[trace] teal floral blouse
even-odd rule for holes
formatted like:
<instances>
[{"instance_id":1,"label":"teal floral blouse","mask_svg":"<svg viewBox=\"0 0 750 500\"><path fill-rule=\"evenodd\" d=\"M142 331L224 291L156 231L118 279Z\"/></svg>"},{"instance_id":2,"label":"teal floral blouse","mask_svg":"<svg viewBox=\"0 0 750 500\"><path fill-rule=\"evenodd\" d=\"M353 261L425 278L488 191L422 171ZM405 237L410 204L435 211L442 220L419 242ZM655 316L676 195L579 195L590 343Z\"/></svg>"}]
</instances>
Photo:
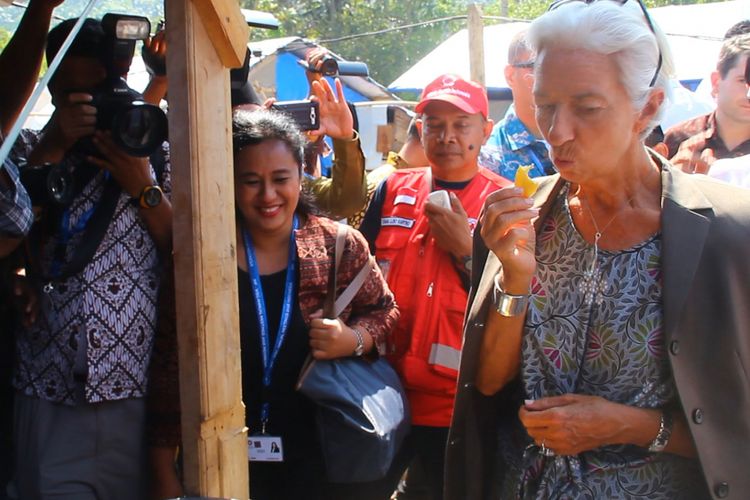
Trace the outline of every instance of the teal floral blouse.
<instances>
[{"instance_id":1,"label":"teal floral blouse","mask_svg":"<svg viewBox=\"0 0 750 500\"><path fill-rule=\"evenodd\" d=\"M596 395L625 405L647 408L678 407L675 387L666 353L662 322L660 259L661 241L659 233L631 248L617 252L599 251L598 256L575 228L567 203L568 188L564 188L547 218L537 241L537 271L532 283L532 298L526 319L522 348L522 383L527 398L534 399L570 393ZM667 453L650 453L644 448L627 445L607 446L574 456L547 456L532 442L518 422L501 434L500 451L508 468L501 489L501 498L567 499L634 498L662 499L709 498L697 460L691 460Z\"/></svg>"}]
</instances>

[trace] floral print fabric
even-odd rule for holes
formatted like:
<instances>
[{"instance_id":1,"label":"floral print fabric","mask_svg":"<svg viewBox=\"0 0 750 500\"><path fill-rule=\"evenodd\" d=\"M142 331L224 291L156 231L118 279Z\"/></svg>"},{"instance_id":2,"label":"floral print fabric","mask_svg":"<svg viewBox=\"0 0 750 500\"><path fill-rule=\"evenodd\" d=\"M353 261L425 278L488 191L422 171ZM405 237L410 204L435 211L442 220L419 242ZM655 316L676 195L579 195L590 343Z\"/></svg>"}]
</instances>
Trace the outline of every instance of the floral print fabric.
<instances>
[{"instance_id":1,"label":"floral print fabric","mask_svg":"<svg viewBox=\"0 0 750 500\"><path fill-rule=\"evenodd\" d=\"M536 399L569 393L595 395L626 405L647 408L675 407L676 391L666 353L662 322L660 258L661 240L658 234L631 248L618 252L599 251L593 279L589 272L596 252L576 230L567 205L568 188L564 188L545 222L537 242L537 272L532 283L532 298L527 315L522 346L522 381L527 398ZM503 484L503 498L553 498L557 499L640 498L656 499L703 498L705 490L697 461L666 453L653 454L638 446L607 446L575 456L544 456L521 428L500 440L509 472Z\"/></svg>"}]
</instances>

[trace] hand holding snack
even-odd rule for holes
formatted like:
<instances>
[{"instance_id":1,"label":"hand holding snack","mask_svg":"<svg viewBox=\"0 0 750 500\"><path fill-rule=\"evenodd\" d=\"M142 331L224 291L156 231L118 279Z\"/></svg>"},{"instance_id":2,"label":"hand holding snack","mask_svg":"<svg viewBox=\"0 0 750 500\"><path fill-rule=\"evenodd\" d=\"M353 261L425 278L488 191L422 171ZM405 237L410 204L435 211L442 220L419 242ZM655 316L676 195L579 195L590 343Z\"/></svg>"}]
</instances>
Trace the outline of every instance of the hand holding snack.
<instances>
[{"instance_id":1,"label":"hand holding snack","mask_svg":"<svg viewBox=\"0 0 750 500\"><path fill-rule=\"evenodd\" d=\"M480 219L481 228L480 233L488 249L493 252L503 265L503 289L512 294L527 294L529 285L536 268L535 245L535 232L531 220L539 214L539 209L533 207L533 201L530 197L537 189L537 184L527 176L531 167L520 167L516 174L515 185L501 189L489 195L485 201L485 206Z\"/></svg>"},{"instance_id":2,"label":"hand holding snack","mask_svg":"<svg viewBox=\"0 0 750 500\"><path fill-rule=\"evenodd\" d=\"M515 186L521 188L525 197L530 198L537 190L538 186L534 180L529 177L529 172L532 168L532 165L518 167L516 172L514 182Z\"/></svg>"}]
</instances>

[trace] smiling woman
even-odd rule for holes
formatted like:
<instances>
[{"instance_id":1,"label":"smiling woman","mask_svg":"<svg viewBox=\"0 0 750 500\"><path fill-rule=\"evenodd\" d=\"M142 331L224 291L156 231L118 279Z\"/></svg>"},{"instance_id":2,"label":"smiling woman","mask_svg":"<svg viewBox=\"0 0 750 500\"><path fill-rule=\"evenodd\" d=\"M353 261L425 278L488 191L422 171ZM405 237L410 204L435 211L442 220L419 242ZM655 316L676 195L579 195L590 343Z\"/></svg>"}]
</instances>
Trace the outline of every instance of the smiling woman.
<instances>
[{"instance_id":1,"label":"smiling woman","mask_svg":"<svg viewBox=\"0 0 750 500\"><path fill-rule=\"evenodd\" d=\"M316 435L314 404L294 389L299 372L308 354L317 359L332 359L366 354L381 350L385 336L395 324L399 315L394 300L378 267L374 265L363 286L338 319L323 319L322 308L327 294L337 223L314 215L303 193L301 184L304 138L291 119L282 114L270 111L240 112L235 113L233 125L235 187L243 383L247 425L256 442L262 445L267 439L271 456L282 459L272 461L256 450L249 453L251 476L251 497L255 499L340 498L363 498L361 484L341 485L326 482L321 448ZM337 272L337 282L343 290L370 258L366 243L359 232L352 230L347 235L342 262Z\"/></svg>"}]
</instances>

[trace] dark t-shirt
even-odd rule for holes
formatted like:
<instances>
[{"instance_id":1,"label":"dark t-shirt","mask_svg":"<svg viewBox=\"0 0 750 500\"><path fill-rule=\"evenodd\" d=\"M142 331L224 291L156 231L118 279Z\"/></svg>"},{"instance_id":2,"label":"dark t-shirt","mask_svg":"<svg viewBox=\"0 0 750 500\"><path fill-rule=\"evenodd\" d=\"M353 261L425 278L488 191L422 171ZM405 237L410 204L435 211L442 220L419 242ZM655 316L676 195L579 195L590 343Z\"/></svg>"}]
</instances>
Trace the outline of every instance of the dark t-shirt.
<instances>
[{"instance_id":1,"label":"dark t-shirt","mask_svg":"<svg viewBox=\"0 0 750 500\"><path fill-rule=\"evenodd\" d=\"M308 328L303 319L299 304L294 304L289 328L273 370L270 390L264 392L262 382L263 370L259 324L248 273L238 269L243 397L246 407L246 423L250 434L261 433L261 408L264 398L270 403L270 416L266 433L276 436L281 436L286 459L306 459L319 455L314 419L314 404L294 389L300 370L309 352ZM280 320L286 274L285 270L260 277L266 304L270 338L269 347L273 350ZM299 276L296 276L293 297L297 296Z\"/></svg>"}]
</instances>

